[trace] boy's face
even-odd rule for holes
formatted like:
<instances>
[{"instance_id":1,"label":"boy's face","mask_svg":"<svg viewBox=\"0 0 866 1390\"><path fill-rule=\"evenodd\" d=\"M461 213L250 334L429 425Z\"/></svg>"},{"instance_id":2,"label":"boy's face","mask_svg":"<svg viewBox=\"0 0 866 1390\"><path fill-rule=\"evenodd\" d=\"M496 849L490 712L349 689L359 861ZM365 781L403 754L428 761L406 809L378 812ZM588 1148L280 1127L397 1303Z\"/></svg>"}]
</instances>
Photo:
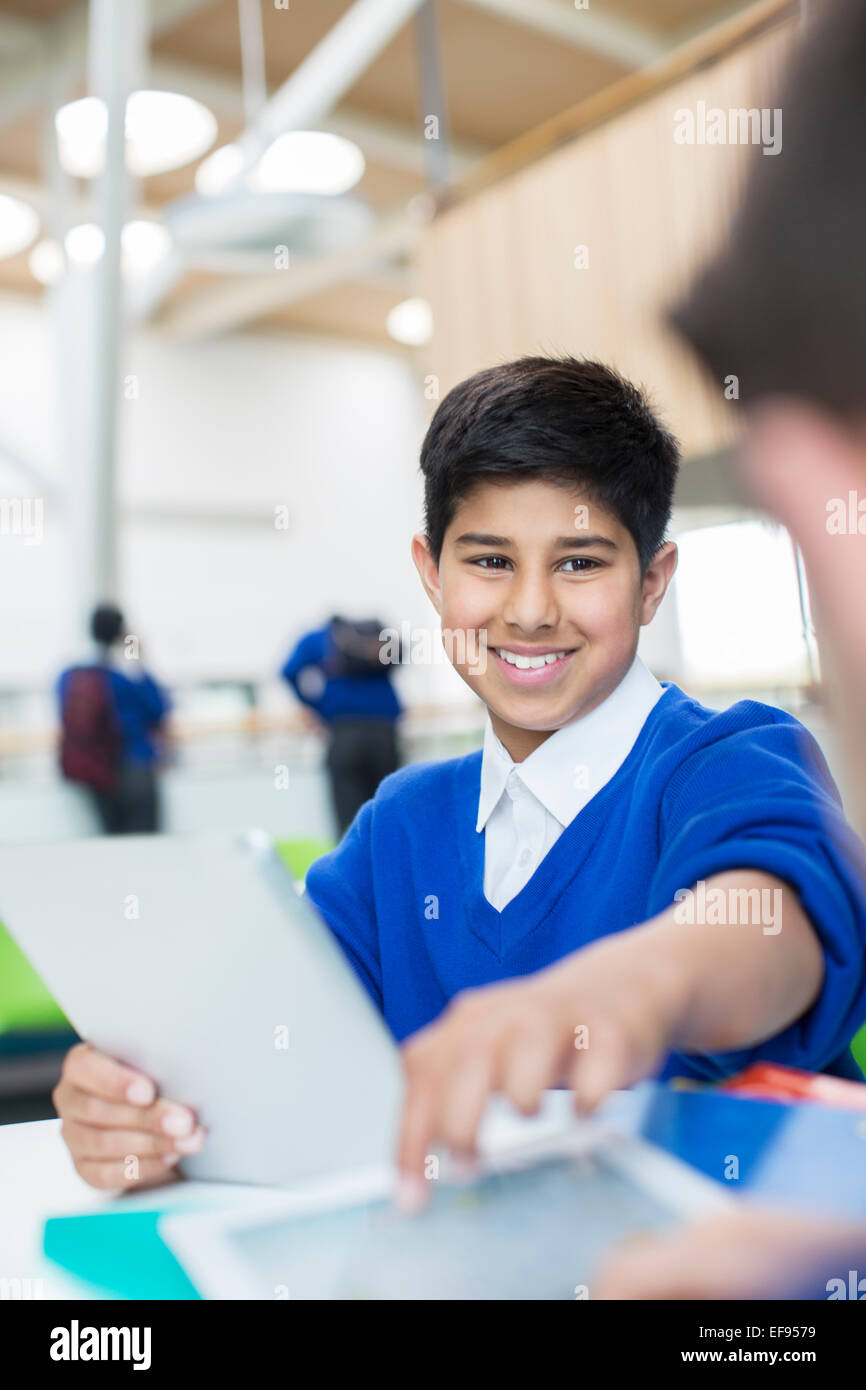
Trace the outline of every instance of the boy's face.
<instances>
[{"instance_id":1,"label":"boy's face","mask_svg":"<svg viewBox=\"0 0 866 1390\"><path fill-rule=\"evenodd\" d=\"M664 545L642 580L636 546L629 532L614 515L566 485L545 481L479 485L461 501L445 535L438 568L423 534L413 538L413 555L425 587L440 616L446 650L459 674L488 707L495 732L516 761L522 760L555 730L596 708L618 684L634 660L640 626L651 620L676 566L676 547Z\"/></svg>"}]
</instances>

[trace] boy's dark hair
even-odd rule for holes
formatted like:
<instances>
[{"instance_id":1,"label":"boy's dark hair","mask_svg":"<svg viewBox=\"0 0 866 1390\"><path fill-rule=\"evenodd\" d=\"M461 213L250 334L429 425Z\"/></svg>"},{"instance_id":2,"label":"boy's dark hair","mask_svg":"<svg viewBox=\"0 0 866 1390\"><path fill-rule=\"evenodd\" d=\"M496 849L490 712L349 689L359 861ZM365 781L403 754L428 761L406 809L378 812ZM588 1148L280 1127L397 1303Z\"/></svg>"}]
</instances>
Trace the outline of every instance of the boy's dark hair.
<instances>
[{"instance_id":1,"label":"boy's dark hair","mask_svg":"<svg viewBox=\"0 0 866 1390\"><path fill-rule=\"evenodd\" d=\"M671 510L679 459L678 444L657 419L642 391L602 363L566 356L555 358L530 356L479 372L454 387L438 405L421 448L421 467L425 480L425 529L434 559L439 562L444 536L459 503L478 484L549 480L583 490L589 499L616 515L635 540L642 573L663 542Z\"/></svg>"},{"instance_id":2,"label":"boy's dark hair","mask_svg":"<svg viewBox=\"0 0 866 1390\"><path fill-rule=\"evenodd\" d=\"M866 6L862 0L835 0L809 28L786 79L780 103L784 120L784 145L777 157L764 157L755 149L742 207L726 249L702 273L683 302L670 314L674 326L686 337L720 385L730 373L739 377L739 399L746 405L775 394L809 399L850 421L866 412L863 354L866 347L866 182L861 175L866 138Z\"/></svg>"},{"instance_id":3,"label":"boy's dark hair","mask_svg":"<svg viewBox=\"0 0 866 1390\"><path fill-rule=\"evenodd\" d=\"M98 643L107 647L112 645L116 641L122 630L124 623L123 613L114 605L108 604L101 604L93 610L90 621L91 637Z\"/></svg>"}]
</instances>

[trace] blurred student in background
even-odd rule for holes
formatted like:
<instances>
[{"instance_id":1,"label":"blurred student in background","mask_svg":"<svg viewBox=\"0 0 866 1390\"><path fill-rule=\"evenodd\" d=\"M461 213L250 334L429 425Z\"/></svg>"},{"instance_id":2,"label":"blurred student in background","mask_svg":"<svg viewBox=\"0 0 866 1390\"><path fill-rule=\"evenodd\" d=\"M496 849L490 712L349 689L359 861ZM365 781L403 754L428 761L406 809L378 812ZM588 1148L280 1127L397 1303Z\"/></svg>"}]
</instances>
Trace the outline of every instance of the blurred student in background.
<instances>
[{"instance_id":1,"label":"blurred student in background","mask_svg":"<svg viewBox=\"0 0 866 1390\"><path fill-rule=\"evenodd\" d=\"M169 706L167 696L141 665L137 638L126 638L122 655L117 648L125 626L122 612L111 604L98 605L91 616L90 629L95 648L91 662L68 668L61 674L58 685L61 722L60 766L65 779L82 785L91 797L104 834L157 832L160 824L157 772L160 756L160 743Z\"/></svg>"},{"instance_id":2,"label":"blurred student in background","mask_svg":"<svg viewBox=\"0 0 866 1390\"><path fill-rule=\"evenodd\" d=\"M730 372L739 376L741 399L748 409L748 437L739 468L754 499L788 528L803 553L831 697L842 733L860 829L866 826L866 503L866 267L866 185L862 154L866 145L866 7L861 0L836 0L822 10L800 51L783 93L786 150L780 161L757 159L728 249L707 267L672 318L719 385ZM866 1222L856 1224L746 1207L741 1211L626 1244L602 1270L593 1295L614 1298L742 1298L796 1296L862 1299L866 1269Z\"/></svg>"},{"instance_id":3,"label":"blurred student in background","mask_svg":"<svg viewBox=\"0 0 866 1390\"><path fill-rule=\"evenodd\" d=\"M383 662L382 624L376 619L353 621L334 615L326 626L308 633L297 644L280 672L305 706L321 720L328 733L327 769L333 806L341 837L362 805L374 796L381 781L400 766L396 727L402 709L391 680L392 665Z\"/></svg>"}]
</instances>

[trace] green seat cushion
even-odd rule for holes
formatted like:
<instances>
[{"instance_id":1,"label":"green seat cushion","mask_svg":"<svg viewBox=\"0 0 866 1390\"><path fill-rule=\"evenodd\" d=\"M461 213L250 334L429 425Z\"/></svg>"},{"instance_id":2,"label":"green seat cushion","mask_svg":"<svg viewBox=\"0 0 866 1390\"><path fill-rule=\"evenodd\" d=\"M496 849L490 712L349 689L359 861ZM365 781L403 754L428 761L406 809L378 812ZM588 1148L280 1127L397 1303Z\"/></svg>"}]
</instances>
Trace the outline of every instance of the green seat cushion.
<instances>
[{"instance_id":1,"label":"green seat cushion","mask_svg":"<svg viewBox=\"0 0 866 1390\"><path fill-rule=\"evenodd\" d=\"M287 868L295 879L303 881L309 868L314 862L332 849L333 845L327 841L310 838L294 838L277 841L277 849Z\"/></svg>"},{"instance_id":2,"label":"green seat cushion","mask_svg":"<svg viewBox=\"0 0 866 1390\"><path fill-rule=\"evenodd\" d=\"M70 1026L65 1016L27 959L0 923L0 1033L36 1031L68 1031Z\"/></svg>"}]
</instances>

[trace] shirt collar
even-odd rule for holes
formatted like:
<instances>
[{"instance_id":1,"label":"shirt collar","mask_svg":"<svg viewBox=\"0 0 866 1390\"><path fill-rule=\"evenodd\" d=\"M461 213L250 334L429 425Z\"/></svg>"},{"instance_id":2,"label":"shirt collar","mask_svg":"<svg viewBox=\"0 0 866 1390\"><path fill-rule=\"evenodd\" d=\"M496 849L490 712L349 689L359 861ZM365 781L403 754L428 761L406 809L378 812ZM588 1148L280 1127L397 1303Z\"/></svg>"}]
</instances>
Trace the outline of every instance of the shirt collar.
<instances>
[{"instance_id":1,"label":"shirt collar","mask_svg":"<svg viewBox=\"0 0 866 1390\"><path fill-rule=\"evenodd\" d=\"M504 792L507 780L515 764L494 732L488 714L484 734L478 816L476 827L477 832L483 831L488 819Z\"/></svg>"},{"instance_id":2,"label":"shirt collar","mask_svg":"<svg viewBox=\"0 0 866 1390\"><path fill-rule=\"evenodd\" d=\"M665 690L637 656L616 689L596 709L560 728L521 763L515 763L494 732L488 715L483 746L477 830L481 833L504 791L512 771L564 828L610 779L628 755L650 712Z\"/></svg>"}]
</instances>

